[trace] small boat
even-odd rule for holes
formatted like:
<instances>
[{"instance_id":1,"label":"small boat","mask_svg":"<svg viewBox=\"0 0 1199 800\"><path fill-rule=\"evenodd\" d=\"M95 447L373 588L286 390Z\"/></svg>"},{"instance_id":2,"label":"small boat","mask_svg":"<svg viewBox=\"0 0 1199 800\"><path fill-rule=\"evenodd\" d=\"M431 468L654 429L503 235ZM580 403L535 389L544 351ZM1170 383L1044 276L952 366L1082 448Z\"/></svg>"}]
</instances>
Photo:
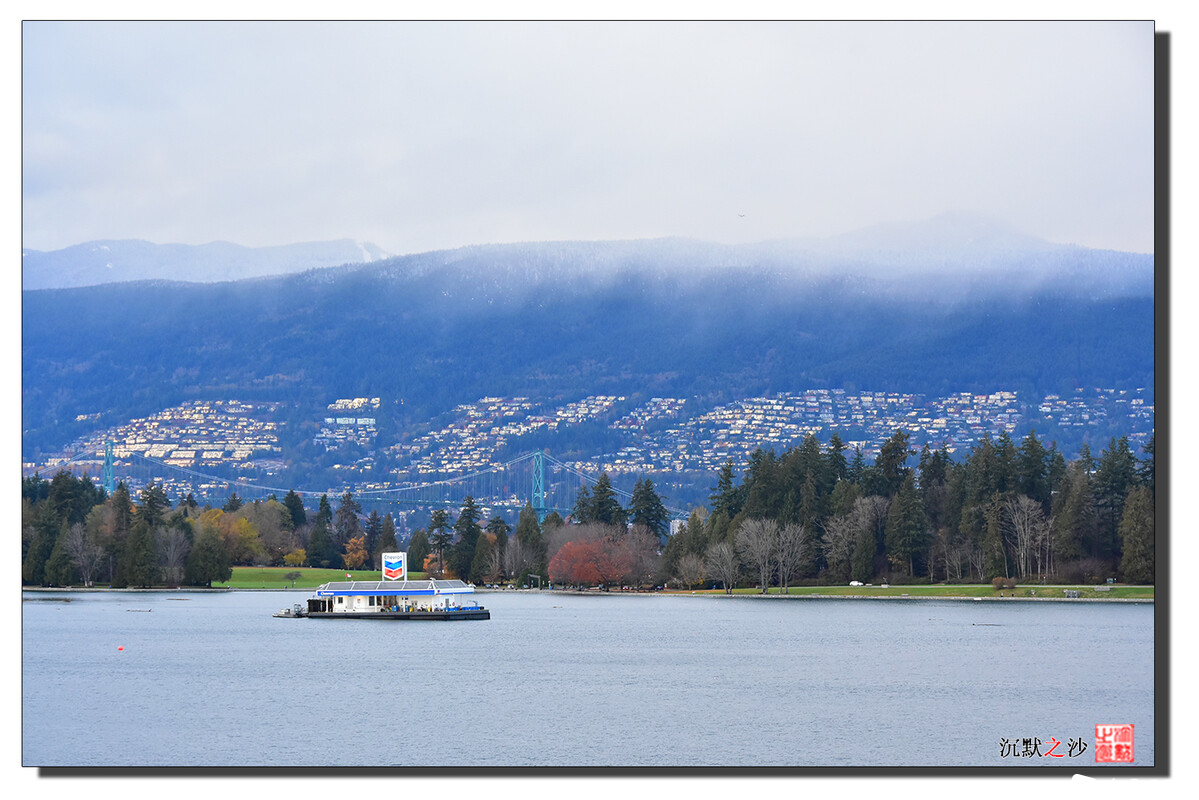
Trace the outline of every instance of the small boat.
<instances>
[{"instance_id":1,"label":"small boat","mask_svg":"<svg viewBox=\"0 0 1199 800\"><path fill-rule=\"evenodd\" d=\"M304 605L296 603L290 608L284 608L272 615L273 617L280 618L301 618L306 616L303 606Z\"/></svg>"}]
</instances>

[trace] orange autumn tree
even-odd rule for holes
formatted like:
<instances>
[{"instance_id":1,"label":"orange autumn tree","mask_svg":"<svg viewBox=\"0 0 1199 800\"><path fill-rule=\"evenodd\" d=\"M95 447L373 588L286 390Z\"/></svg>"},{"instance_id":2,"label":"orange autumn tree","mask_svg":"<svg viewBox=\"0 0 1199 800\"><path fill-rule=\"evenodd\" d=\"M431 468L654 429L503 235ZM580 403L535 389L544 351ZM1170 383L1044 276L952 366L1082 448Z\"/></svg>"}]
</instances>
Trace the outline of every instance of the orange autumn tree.
<instances>
[{"instance_id":1,"label":"orange autumn tree","mask_svg":"<svg viewBox=\"0 0 1199 800\"><path fill-rule=\"evenodd\" d=\"M593 584L605 585L622 581L631 567L628 550L609 537L593 539L568 542L559 549L548 565L550 579L556 583Z\"/></svg>"},{"instance_id":2,"label":"orange autumn tree","mask_svg":"<svg viewBox=\"0 0 1199 800\"><path fill-rule=\"evenodd\" d=\"M428 554L425 558L422 567L423 571L431 578L443 578L446 574L444 565L439 558L437 553L433 552Z\"/></svg>"},{"instance_id":3,"label":"orange autumn tree","mask_svg":"<svg viewBox=\"0 0 1199 800\"><path fill-rule=\"evenodd\" d=\"M345 552L343 558L346 569L357 569L369 559L365 544L365 536L359 536L351 539L347 542Z\"/></svg>"}]
</instances>

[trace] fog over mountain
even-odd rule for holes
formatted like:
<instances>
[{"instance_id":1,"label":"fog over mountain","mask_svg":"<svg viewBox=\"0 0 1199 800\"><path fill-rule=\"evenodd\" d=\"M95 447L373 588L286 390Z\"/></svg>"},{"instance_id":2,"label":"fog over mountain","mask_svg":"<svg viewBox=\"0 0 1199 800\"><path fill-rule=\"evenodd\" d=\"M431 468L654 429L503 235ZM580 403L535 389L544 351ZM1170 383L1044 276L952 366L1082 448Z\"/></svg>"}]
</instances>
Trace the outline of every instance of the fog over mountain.
<instances>
[{"instance_id":1,"label":"fog over mountain","mask_svg":"<svg viewBox=\"0 0 1199 800\"><path fill-rule=\"evenodd\" d=\"M292 273L318 267L377 261L387 257L387 253L372 243L344 239L335 241L302 243L280 246L252 248L226 242L215 242L202 245L159 244L138 240L98 240L48 252L26 249L22 251L22 284L24 289L68 288L138 280L159 279L199 282L226 281Z\"/></svg>"},{"instance_id":2,"label":"fog over mountain","mask_svg":"<svg viewBox=\"0 0 1199 800\"><path fill-rule=\"evenodd\" d=\"M23 292L23 421L26 452L60 446L93 426L113 424L191 399L265 399L297 404L311 418L336 397L383 396L398 428L487 395L576 398L595 393L706 397L713 401L822 387L943 394L960 391L1070 392L1074 387L1152 387L1154 370L1154 256L1049 244L963 218L944 218L914 226L881 226L854 236L730 246L683 239L481 245L231 282L196 283L159 280Z\"/></svg>"},{"instance_id":3,"label":"fog over mountain","mask_svg":"<svg viewBox=\"0 0 1199 800\"><path fill-rule=\"evenodd\" d=\"M942 303L993 290L1007 293L1052 290L1092 296L1153 295L1153 256L1052 243L1013 231L981 218L956 213L913 224L888 223L829 238L782 239L744 245L728 245L678 238L621 241L524 243L517 245L482 245L392 258L360 269L397 279L424 277L439 273L511 293L534 287L564 291L591 290L636 275L643 280L695 285L699 282L771 281L795 288L837 281L853 282L860 291L878 290ZM327 281L327 273L310 277Z\"/></svg>"}]
</instances>

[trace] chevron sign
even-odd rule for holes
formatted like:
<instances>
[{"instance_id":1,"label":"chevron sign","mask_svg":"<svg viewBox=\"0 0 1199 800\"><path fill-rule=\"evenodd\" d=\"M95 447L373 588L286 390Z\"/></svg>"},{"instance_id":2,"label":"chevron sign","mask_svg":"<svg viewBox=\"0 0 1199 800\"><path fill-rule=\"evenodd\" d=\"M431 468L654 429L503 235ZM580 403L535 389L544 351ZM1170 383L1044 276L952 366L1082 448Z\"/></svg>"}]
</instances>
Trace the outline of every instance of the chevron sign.
<instances>
[{"instance_id":1,"label":"chevron sign","mask_svg":"<svg viewBox=\"0 0 1199 800\"><path fill-rule=\"evenodd\" d=\"M396 553L386 553L382 554L382 564L383 576L385 580L402 580L406 579L406 552L398 552Z\"/></svg>"}]
</instances>

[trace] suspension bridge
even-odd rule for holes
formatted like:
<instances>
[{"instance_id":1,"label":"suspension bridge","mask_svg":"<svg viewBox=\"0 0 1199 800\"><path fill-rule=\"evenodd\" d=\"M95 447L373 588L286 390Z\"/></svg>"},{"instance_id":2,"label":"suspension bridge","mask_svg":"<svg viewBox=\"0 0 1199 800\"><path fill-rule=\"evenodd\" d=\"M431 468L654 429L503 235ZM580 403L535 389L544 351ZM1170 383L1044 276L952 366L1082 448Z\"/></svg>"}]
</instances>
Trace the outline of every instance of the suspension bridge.
<instances>
[{"instance_id":1,"label":"suspension bridge","mask_svg":"<svg viewBox=\"0 0 1199 800\"><path fill-rule=\"evenodd\" d=\"M113 442L107 442L102 459L98 452L81 452L57 468L86 473L89 467L96 467L103 487L110 496L118 483L123 481L134 497L144 486L160 484L175 503L190 493L198 503L221 507L234 492L244 501L263 500L273 496L280 501L292 489L305 500L305 506L315 505L315 499L327 494L332 504L348 490L365 510L399 510L423 508L460 508L468 495L489 514L504 510L514 515L529 503L542 521L551 511L565 517L572 511L581 487L593 487L599 476L558 460L541 450L529 452L498 464L493 464L473 472L388 485L373 483L347 484L337 488L307 489L269 485L268 481L236 476L223 476L159 460L131 450L115 456ZM632 498L631 491L612 486L621 504L627 508ZM686 519L687 511L666 506L671 517Z\"/></svg>"}]
</instances>

